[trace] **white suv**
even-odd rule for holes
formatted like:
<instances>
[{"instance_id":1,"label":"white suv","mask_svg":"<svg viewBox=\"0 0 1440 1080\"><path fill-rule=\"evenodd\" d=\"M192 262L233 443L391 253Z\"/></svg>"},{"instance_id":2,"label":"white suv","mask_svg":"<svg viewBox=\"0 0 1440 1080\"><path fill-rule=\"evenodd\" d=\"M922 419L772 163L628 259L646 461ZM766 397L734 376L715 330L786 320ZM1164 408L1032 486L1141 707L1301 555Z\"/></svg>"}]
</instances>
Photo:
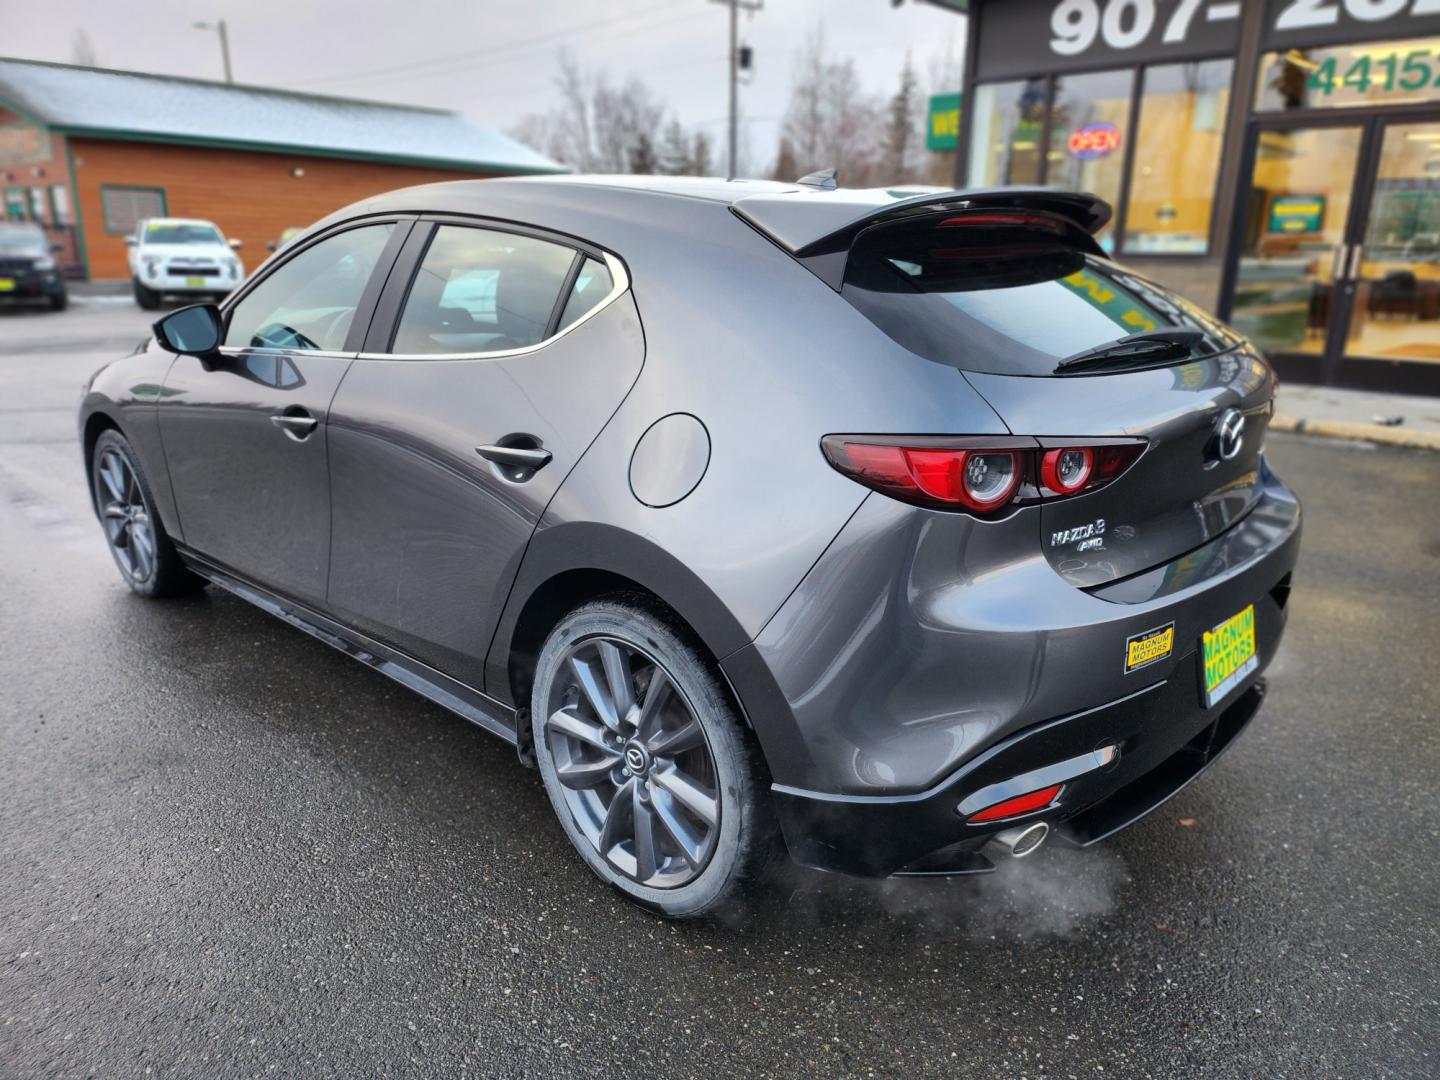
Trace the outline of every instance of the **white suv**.
<instances>
[{"instance_id":1,"label":"white suv","mask_svg":"<svg viewBox=\"0 0 1440 1080\"><path fill-rule=\"evenodd\" d=\"M133 235L126 238L135 298L141 308L151 310L158 307L163 295L177 294L201 298L226 296L243 278L245 270L233 251L241 246L238 240L227 241L217 226L211 222L197 219L153 218L139 221Z\"/></svg>"}]
</instances>

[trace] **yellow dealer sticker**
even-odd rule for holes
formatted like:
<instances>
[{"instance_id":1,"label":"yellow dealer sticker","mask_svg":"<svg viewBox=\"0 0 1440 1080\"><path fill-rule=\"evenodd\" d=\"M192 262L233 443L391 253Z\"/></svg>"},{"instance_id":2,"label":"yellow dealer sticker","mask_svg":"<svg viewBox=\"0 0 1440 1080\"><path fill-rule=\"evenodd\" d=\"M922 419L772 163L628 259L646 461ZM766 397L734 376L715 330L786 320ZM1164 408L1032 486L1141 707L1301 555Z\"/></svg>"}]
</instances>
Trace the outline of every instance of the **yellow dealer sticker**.
<instances>
[{"instance_id":1,"label":"yellow dealer sticker","mask_svg":"<svg viewBox=\"0 0 1440 1080\"><path fill-rule=\"evenodd\" d=\"M1250 604L1236 614L1202 635L1202 647L1204 673L1205 703L1207 708L1212 707L1257 668L1254 604Z\"/></svg>"},{"instance_id":2,"label":"yellow dealer sticker","mask_svg":"<svg viewBox=\"0 0 1440 1080\"><path fill-rule=\"evenodd\" d=\"M8 278L0 278L0 292L8 292L15 291L15 283L14 279Z\"/></svg>"},{"instance_id":3,"label":"yellow dealer sticker","mask_svg":"<svg viewBox=\"0 0 1440 1080\"><path fill-rule=\"evenodd\" d=\"M1161 626L1127 638L1125 668L1126 674L1159 661L1169 656L1173 650L1174 636L1174 622Z\"/></svg>"}]
</instances>

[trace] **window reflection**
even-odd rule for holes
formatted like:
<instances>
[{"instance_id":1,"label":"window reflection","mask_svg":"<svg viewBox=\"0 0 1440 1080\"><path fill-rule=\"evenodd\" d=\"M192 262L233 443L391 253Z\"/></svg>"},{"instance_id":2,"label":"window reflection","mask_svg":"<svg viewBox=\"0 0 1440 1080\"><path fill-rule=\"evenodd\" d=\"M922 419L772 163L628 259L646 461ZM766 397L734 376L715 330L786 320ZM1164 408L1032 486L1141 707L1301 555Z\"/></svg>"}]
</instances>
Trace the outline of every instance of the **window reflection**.
<instances>
[{"instance_id":1,"label":"window reflection","mask_svg":"<svg viewBox=\"0 0 1440 1080\"><path fill-rule=\"evenodd\" d=\"M1047 183L1052 186L1097 194L1118 210L1130 105L1135 74L1133 69L1057 77L1050 127ZM1114 219L1097 234L1097 240L1106 251L1114 249Z\"/></svg>"},{"instance_id":2,"label":"window reflection","mask_svg":"<svg viewBox=\"0 0 1440 1080\"><path fill-rule=\"evenodd\" d=\"M1123 243L1129 253L1204 253L1208 248L1217 175L1224 136L1234 64L1230 59L1156 66L1145 69Z\"/></svg>"},{"instance_id":3,"label":"window reflection","mask_svg":"<svg viewBox=\"0 0 1440 1080\"><path fill-rule=\"evenodd\" d=\"M1042 175L1040 145L1045 111L1046 95L1045 80L1036 78L1020 81L987 84L976 87L969 159L969 182L971 186L988 186L1040 183Z\"/></svg>"}]
</instances>

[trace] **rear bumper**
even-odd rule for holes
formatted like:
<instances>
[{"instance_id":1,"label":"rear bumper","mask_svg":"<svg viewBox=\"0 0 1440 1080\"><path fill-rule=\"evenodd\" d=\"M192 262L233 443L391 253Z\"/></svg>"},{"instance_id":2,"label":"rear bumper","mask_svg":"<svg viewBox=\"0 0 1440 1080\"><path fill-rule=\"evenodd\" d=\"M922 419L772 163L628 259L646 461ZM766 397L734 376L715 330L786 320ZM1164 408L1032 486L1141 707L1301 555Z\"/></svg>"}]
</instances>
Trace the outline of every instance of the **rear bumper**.
<instances>
[{"instance_id":1,"label":"rear bumper","mask_svg":"<svg viewBox=\"0 0 1440 1080\"><path fill-rule=\"evenodd\" d=\"M1262 465L1261 498L1247 516L1203 548L1125 582L1086 592L1062 580L1037 551L1033 522L1022 512L999 524L918 510L878 497L870 498L755 642L722 663L749 714L771 769L779 817L793 858L807 865L865 875L984 870L978 851L995 832L1016 822L969 826L958 805L993 784L1114 746L1114 761L1069 778L1055 806L1018 820L1048 822L1074 843L1092 843L1148 812L1199 774L1251 720L1264 693L1259 678L1278 650L1300 534L1300 508L1292 493ZM1212 708L1202 701L1201 635L1254 603L1257 667ZM1173 623L1172 653L1137 669L1125 670L1127 638Z\"/></svg>"},{"instance_id":2,"label":"rear bumper","mask_svg":"<svg viewBox=\"0 0 1440 1080\"><path fill-rule=\"evenodd\" d=\"M7 277L13 282L12 287L0 292L0 304L9 301L32 301L38 299L62 296L66 295L66 286L63 278L58 271L31 272L15 275L0 274L0 277Z\"/></svg>"},{"instance_id":3,"label":"rear bumper","mask_svg":"<svg viewBox=\"0 0 1440 1080\"><path fill-rule=\"evenodd\" d=\"M995 867L980 849L1003 827L1043 820L1055 828L1060 841L1083 847L1100 841L1156 809L1210 766L1254 718L1264 696L1264 681L1256 679L1208 712L1195 708L1193 691L1177 681L1153 686L1130 698L1047 724L992 748L939 787L920 794L891 797L820 796L777 788L773 795L792 859L806 866L865 876L987 873ZM988 826L967 826L957 808L972 793L1028 771L1090 755L1097 747L1119 746L1115 759L1066 781L1058 808Z\"/></svg>"}]
</instances>

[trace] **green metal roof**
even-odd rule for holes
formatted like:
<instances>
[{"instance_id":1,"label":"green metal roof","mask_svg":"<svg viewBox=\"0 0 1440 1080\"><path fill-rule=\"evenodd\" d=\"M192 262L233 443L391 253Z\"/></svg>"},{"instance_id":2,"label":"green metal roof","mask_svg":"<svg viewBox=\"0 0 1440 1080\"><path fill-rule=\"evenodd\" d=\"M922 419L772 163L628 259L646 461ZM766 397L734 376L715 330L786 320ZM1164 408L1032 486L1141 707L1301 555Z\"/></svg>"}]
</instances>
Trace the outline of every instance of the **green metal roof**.
<instances>
[{"instance_id":1,"label":"green metal roof","mask_svg":"<svg viewBox=\"0 0 1440 1080\"><path fill-rule=\"evenodd\" d=\"M511 174L564 172L564 167L501 132L478 126L449 111L150 74L83 67L0 57L0 102L30 120L64 134L139 141L200 145L426 165Z\"/></svg>"}]
</instances>

